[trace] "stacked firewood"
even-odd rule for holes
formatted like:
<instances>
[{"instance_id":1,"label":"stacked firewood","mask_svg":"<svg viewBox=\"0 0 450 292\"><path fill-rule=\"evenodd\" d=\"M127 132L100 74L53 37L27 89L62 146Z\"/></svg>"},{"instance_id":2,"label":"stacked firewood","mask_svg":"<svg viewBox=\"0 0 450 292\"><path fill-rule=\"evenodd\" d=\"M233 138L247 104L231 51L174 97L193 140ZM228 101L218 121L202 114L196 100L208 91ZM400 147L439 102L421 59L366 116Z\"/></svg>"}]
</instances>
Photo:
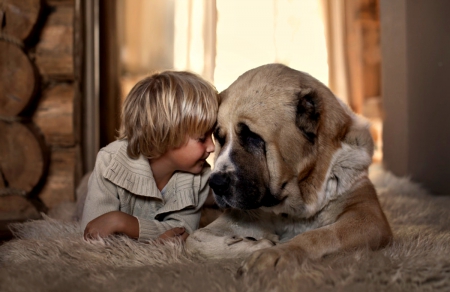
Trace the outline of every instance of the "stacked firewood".
<instances>
[{"instance_id":1,"label":"stacked firewood","mask_svg":"<svg viewBox=\"0 0 450 292\"><path fill-rule=\"evenodd\" d=\"M74 201L75 185L81 171L79 135L79 118L80 106L79 87L75 54L77 47L74 40L77 36L74 0L47 1L33 0L0 0L0 221L7 222L39 218L41 213L65 201Z\"/></svg>"}]
</instances>

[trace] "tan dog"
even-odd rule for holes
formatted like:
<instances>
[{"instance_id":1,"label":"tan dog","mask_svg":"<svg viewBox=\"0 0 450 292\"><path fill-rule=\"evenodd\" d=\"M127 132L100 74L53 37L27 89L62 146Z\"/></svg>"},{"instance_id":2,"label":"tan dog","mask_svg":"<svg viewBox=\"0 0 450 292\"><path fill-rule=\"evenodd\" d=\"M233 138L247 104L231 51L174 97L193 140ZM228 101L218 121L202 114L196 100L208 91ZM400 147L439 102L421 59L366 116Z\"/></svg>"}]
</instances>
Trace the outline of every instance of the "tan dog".
<instances>
[{"instance_id":1,"label":"tan dog","mask_svg":"<svg viewBox=\"0 0 450 292\"><path fill-rule=\"evenodd\" d=\"M292 262L299 263L307 258L316 259L335 252L361 247L376 249L385 246L392 238L391 229L381 208L374 188L368 177L368 167L371 163L373 144L367 123L353 113L346 105L339 101L327 87L309 75L279 64L269 64L246 72L222 93L217 126L214 133L216 144L216 161L210 180L217 204L226 209L223 215L209 225L193 233L187 240L187 247L192 253L212 258L246 257L239 272L244 273L268 269L282 269Z\"/></svg>"}]
</instances>

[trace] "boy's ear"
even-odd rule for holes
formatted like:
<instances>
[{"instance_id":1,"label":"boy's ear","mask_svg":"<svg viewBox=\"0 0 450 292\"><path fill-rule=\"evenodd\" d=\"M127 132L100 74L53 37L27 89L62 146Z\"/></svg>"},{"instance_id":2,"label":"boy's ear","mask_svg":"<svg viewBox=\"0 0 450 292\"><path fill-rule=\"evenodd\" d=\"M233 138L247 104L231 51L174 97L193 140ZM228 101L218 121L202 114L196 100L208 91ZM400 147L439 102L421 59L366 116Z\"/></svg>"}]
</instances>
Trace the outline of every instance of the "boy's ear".
<instances>
[{"instance_id":1,"label":"boy's ear","mask_svg":"<svg viewBox=\"0 0 450 292\"><path fill-rule=\"evenodd\" d=\"M311 89L306 89L297 93L296 124L307 140L313 144L315 143L317 137L318 131L319 122L321 113L321 105L320 100L316 92Z\"/></svg>"}]
</instances>

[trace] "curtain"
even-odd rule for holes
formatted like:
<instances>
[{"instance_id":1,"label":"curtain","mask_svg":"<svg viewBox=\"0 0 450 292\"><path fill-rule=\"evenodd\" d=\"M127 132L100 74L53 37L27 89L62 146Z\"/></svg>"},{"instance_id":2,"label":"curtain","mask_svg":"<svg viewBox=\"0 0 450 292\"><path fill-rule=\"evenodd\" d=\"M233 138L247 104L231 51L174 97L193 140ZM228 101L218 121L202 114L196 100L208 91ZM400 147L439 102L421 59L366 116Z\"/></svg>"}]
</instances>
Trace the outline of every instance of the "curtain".
<instances>
[{"instance_id":1,"label":"curtain","mask_svg":"<svg viewBox=\"0 0 450 292\"><path fill-rule=\"evenodd\" d=\"M322 8L327 45L329 72L329 87L335 94L345 102L349 104L349 90L347 74L348 68L346 60L345 31L346 30L344 13L345 9L344 0L319 0Z\"/></svg>"},{"instance_id":2,"label":"curtain","mask_svg":"<svg viewBox=\"0 0 450 292\"><path fill-rule=\"evenodd\" d=\"M184 0L182 1L175 1L174 28L175 32L174 43L174 68L178 70L189 70L201 75L212 83L214 80L214 74L216 51L216 25L217 19L216 0Z\"/></svg>"}]
</instances>

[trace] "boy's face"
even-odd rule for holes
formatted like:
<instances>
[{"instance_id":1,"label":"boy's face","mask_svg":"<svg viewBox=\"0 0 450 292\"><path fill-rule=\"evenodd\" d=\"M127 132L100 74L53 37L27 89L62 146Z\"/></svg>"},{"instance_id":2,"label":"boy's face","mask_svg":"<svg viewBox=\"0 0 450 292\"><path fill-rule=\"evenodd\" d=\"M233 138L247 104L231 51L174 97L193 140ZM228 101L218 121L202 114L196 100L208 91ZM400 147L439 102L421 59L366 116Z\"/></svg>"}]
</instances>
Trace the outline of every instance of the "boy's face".
<instances>
[{"instance_id":1,"label":"boy's face","mask_svg":"<svg viewBox=\"0 0 450 292\"><path fill-rule=\"evenodd\" d=\"M197 174L201 172L205 163L207 158L209 157L210 153L214 152L214 144L212 140L212 130L203 136L197 137L188 137L187 142L180 147L168 150L165 155L171 160L176 170L181 171Z\"/></svg>"}]
</instances>

